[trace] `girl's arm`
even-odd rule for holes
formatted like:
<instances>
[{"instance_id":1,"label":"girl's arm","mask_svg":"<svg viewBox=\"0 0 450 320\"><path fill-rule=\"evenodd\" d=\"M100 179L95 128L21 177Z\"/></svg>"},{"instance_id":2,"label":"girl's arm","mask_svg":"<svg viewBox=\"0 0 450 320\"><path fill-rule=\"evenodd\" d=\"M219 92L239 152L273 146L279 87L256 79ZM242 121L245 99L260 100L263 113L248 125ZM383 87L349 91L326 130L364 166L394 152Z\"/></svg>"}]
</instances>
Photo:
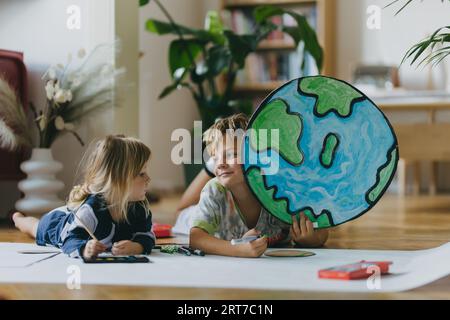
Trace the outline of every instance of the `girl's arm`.
<instances>
[{"instance_id":1,"label":"girl's arm","mask_svg":"<svg viewBox=\"0 0 450 320\"><path fill-rule=\"evenodd\" d=\"M114 243L111 252L115 255L133 255L144 254L149 255L156 243L156 237L152 230L152 215L149 209L145 208L144 204L136 202L129 210L129 220L131 224L131 240L124 240Z\"/></svg>"},{"instance_id":2,"label":"girl's arm","mask_svg":"<svg viewBox=\"0 0 450 320\"><path fill-rule=\"evenodd\" d=\"M85 246L91 238L85 228L89 228L89 231L93 233L96 238L101 238L103 229L106 225L102 220L100 216L97 216L91 206L87 204L83 204L76 212L77 219L74 215L68 232L61 234L61 239L62 243L61 248L63 252L71 257L83 257ZM78 219L81 219L82 223L80 223Z\"/></svg>"},{"instance_id":3,"label":"girl's arm","mask_svg":"<svg viewBox=\"0 0 450 320\"><path fill-rule=\"evenodd\" d=\"M131 241L137 243L143 248L141 253L146 254L150 254L156 242L156 238L154 233L152 230L152 215L149 209L144 208L144 205L136 203L134 209L134 216L138 218L132 224L132 236ZM132 251L135 252L135 250Z\"/></svg>"},{"instance_id":4,"label":"girl's arm","mask_svg":"<svg viewBox=\"0 0 450 320\"><path fill-rule=\"evenodd\" d=\"M263 254L267 247L267 238L261 238L246 244L235 245L231 245L231 241L223 240L217 238L209 234L200 228L195 227L190 230L190 245L192 248L199 249L207 253L227 256L242 257L258 257Z\"/></svg>"},{"instance_id":5,"label":"girl's arm","mask_svg":"<svg viewBox=\"0 0 450 320\"><path fill-rule=\"evenodd\" d=\"M77 227L69 232L62 245L61 248L63 252L71 257L75 258L82 257L84 252L84 249L90 238L89 234L81 227Z\"/></svg>"}]
</instances>

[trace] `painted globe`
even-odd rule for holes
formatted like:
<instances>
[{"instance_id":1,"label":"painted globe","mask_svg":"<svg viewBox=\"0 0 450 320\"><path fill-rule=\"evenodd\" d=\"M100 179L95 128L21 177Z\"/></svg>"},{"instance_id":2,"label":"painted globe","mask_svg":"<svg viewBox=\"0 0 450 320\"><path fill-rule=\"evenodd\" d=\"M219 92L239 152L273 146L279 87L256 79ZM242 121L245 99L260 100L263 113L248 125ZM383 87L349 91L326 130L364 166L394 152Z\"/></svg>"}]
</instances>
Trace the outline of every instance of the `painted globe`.
<instances>
[{"instance_id":1,"label":"painted globe","mask_svg":"<svg viewBox=\"0 0 450 320\"><path fill-rule=\"evenodd\" d=\"M325 228L341 224L360 216L372 208L387 189L395 173L399 156L396 136L387 118L373 102L361 92L346 82L337 79L321 76L298 78L285 84L270 94L261 104L251 117L243 144L243 169L246 182L264 208L273 215L288 223L292 223L292 216L304 212L317 228Z\"/></svg>"}]
</instances>

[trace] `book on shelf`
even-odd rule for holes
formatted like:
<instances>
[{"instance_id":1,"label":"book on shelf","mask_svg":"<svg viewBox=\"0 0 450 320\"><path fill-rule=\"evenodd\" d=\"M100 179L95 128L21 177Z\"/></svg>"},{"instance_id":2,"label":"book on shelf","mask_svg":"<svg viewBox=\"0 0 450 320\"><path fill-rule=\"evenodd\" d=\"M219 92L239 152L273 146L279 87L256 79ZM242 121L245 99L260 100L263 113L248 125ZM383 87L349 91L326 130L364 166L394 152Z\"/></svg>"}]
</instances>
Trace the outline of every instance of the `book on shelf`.
<instances>
[{"instance_id":1,"label":"book on shelf","mask_svg":"<svg viewBox=\"0 0 450 320\"><path fill-rule=\"evenodd\" d=\"M256 23L253 17L253 12L254 8L235 8L222 11L221 16L225 27L232 30L236 33L240 35L253 33L255 28ZM305 16L312 27L315 29L317 28L316 9L315 5L304 4L292 10ZM268 35L266 42L273 40L277 43L283 43L284 40L287 43L293 44L293 41L291 37L280 30L275 30ZM297 25L297 23L293 17L287 14L283 14L282 16L275 16L269 19L276 25L283 25L288 27Z\"/></svg>"},{"instance_id":2,"label":"book on shelf","mask_svg":"<svg viewBox=\"0 0 450 320\"><path fill-rule=\"evenodd\" d=\"M247 59L244 69L240 70L237 75L236 81L236 85L241 85L271 82L283 82L304 76L316 75L318 72L314 59L308 54L306 55L304 68L302 69L303 46L299 45L299 50L292 52L285 51L269 52L259 52L250 54Z\"/></svg>"},{"instance_id":3,"label":"book on shelf","mask_svg":"<svg viewBox=\"0 0 450 320\"><path fill-rule=\"evenodd\" d=\"M306 54L304 68L302 68L302 63L304 52L304 45L302 42L296 49L291 37L280 30L276 30L269 34L262 47L263 48L279 50L260 50L249 55L246 61L245 68L237 73L236 86L248 86L253 84L268 83L275 83L284 82L298 77L319 74L312 55ZM252 12L255 8L233 8L222 13L222 18L225 26L238 34L250 34L254 31L255 23ZM302 5L292 10L298 13L303 14L307 19L312 28L317 29L317 11L315 5ZM271 18L271 22L277 25L291 26L295 26L298 24L293 17L285 13L284 15Z\"/></svg>"}]
</instances>

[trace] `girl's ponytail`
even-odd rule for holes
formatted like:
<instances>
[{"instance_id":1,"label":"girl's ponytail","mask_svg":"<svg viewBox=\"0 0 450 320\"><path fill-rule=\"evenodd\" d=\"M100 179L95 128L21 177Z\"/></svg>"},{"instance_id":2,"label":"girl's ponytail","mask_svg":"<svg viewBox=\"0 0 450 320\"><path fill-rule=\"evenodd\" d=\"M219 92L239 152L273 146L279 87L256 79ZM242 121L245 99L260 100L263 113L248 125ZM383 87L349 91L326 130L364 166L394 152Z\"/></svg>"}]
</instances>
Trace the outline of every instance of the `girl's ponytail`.
<instances>
[{"instance_id":1,"label":"girl's ponytail","mask_svg":"<svg viewBox=\"0 0 450 320\"><path fill-rule=\"evenodd\" d=\"M72 210L76 208L88 197L90 193L87 186L85 185L75 185L70 192L68 201L67 206Z\"/></svg>"}]
</instances>

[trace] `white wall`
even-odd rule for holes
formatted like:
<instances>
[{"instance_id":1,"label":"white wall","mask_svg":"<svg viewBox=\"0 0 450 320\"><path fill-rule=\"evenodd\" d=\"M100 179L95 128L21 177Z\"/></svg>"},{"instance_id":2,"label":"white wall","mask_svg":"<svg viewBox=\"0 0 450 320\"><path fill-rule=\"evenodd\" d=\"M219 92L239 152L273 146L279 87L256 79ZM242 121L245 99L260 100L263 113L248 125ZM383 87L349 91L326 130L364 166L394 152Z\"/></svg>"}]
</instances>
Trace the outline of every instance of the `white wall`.
<instances>
[{"instance_id":1,"label":"white wall","mask_svg":"<svg viewBox=\"0 0 450 320\"><path fill-rule=\"evenodd\" d=\"M369 16L366 12L369 5L376 5L382 8L392 0L338 0L337 25L337 66L338 76L346 80L350 80L351 70L357 63L374 64L384 64L398 66L407 50L414 44L440 27L448 25L450 5L446 2L442 3L438 0L420 1L415 1L395 17L395 13L400 7L401 1L396 5L381 10L381 28L371 30L365 25ZM400 69L401 82L407 87L414 89L421 89L426 87L428 68L423 69L409 66L406 62Z\"/></svg>"},{"instance_id":2,"label":"white wall","mask_svg":"<svg viewBox=\"0 0 450 320\"><path fill-rule=\"evenodd\" d=\"M100 43L110 42L114 40L114 0L50 0L22 0L18 1L8 0L0 0L0 48L24 52L25 63L28 69L29 85L29 99L38 107L42 107L45 102L45 93L41 76L51 64L66 63L68 53L73 53L74 57L80 48L85 48L88 52ZM72 185L77 165L84 150L71 135L66 135L57 140L52 147L54 157L64 165L64 170L57 176L67 185L60 195L64 198ZM77 131L88 142L95 137L100 137L112 131L112 112L106 110L102 116L84 122ZM78 5L81 9L81 30L69 30L66 26L67 15L66 10L69 5ZM17 191L9 197L4 197L12 202L17 195ZM16 186L11 186L10 190L14 190ZM6 205L2 200L2 208ZM4 182L0 187L5 188Z\"/></svg>"},{"instance_id":3,"label":"white wall","mask_svg":"<svg viewBox=\"0 0 450 320\"><path fill-rule=\"evenodd\" d=\"M398 5L381 10L381 29L370 30L366 25L368 16L366 12L368 5L377 5L382 8L392 0L338 0L337 25L337 76L345 80L351 80L351 72L353 67L359 63L364 64L382 64L398 66L407 50L425 37L432 34L437 28L448 25L450 21L450 4L445 0L443 4L438 0L415 1L395 17L395 13L404 1L400 1ZM403 86L410 89L427 89L430 72L430 67L423 67L410 66L409 62L402 65L400 69L400 80ZM419 112L401 113L392 113L387 113L388 118L393 122L411 123L427 121L427 115ZM450 189L450 165L441 163L439 167L438 185L440 189L446 190ZM450 59L449 58L431 71L438 78L443 75L450 75ZM427 186L429 174L429 163L422 163L422 188ZM437 121L450 122L450 116L449 112L437 112L436 117ZM435 81L436 89L445 89L450 84L447 79L447 83ZM411 170L408 177L412 177Z\"/></svg>"},{"instance_id":4,"label":"white wall","mask_svg":"<svg viewBox=\"0 0 450 320\"><path fill-rule=\"evenodd\" d=\"M115 25L116 37L120 40L121 48L116 57L116 66L119 68L125 68L126 72L123 78L120 79L120 88L117 92L118 107L113 110L114 114L114 132L137 137L139 136L139 67L138 59L139 55L139 5L138 1L121 0L115 0Z\"/></svg>"},{"instance_id":5,"label":"white wall","mask_svg":"<svg viewBox=\"0 0 450 320\"><path fill-rule=\"evenodd\" d=\"M143 55L140 60L140 138L149 145L152 151L152 159L150 164L151 186L157 189L167 189L180 188L184 186L183 166L173 164L170 157L172 148L176 143L171 142L172 131L177 128L184 128L189 129L193 128L193 121L200 119L193 99L188 91L182 90L174 93L159 101L158 96L165 86L171 84L168 66L168 49L172 36L158 36L145 31L145 23L148 17L166 20L159 9L154 3L150 4L140 9L140 49ZM203 26L204 9L202 0L189 1L165 0L164 5L178 23L199 28Z\"/></svg>"}]
</instances>

